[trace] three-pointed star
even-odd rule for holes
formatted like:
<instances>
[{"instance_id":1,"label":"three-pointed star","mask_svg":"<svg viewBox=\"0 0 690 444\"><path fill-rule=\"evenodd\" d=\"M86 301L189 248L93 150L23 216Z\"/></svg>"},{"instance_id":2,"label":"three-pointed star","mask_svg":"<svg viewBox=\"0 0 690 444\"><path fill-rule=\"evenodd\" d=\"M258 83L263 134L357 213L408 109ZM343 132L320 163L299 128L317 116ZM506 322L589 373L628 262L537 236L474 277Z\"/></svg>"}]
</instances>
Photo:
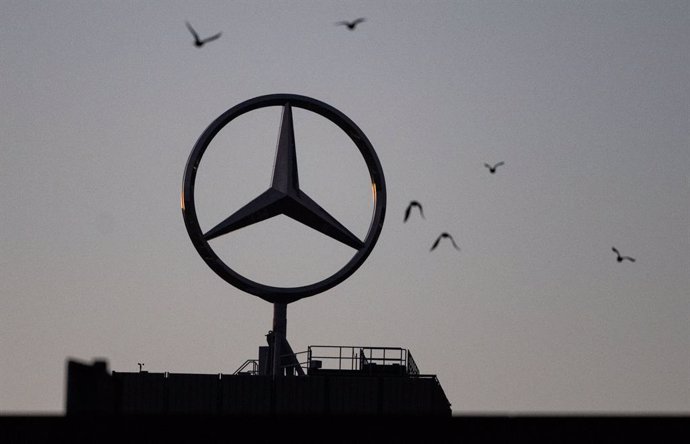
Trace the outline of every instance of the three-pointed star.
<instances>
[{"instance_id":1,"label":"three-pointed star","mask_svg":"<svg viewBox=\"0 0 690 444\"><path fill-rule=\"evenodd\" d=\"M301 190L299 186L291 105L287 103L283 108L281 123L271 186L263 193L204 234L204 239L207 241L230 232L278 215L283 214L357 250L361 249L365 244Z\"/></svg>"}]
</instances>

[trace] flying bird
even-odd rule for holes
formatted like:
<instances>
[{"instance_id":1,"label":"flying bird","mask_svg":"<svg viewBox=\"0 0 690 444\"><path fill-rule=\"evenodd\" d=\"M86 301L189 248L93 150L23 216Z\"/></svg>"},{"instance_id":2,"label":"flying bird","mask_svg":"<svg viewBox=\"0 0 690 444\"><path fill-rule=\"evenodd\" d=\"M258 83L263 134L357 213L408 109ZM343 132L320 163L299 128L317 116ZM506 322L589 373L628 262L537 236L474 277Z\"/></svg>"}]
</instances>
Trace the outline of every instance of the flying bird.
<instances>
[{"instance_id":1,"label":"flying bird","mask_svg":"<svg viewBox=\"0 0 690 444\"><path fill-rule=\"evenodd\" d=\"M612 251L613 251L616 253L617 257L617 262L621 262L624 260L628 260L632 262L635 262L635 259L631 257L627 256L621 256L621 255L618 250L614 247L612 247Z\"/></svg>"},{"instance_id":2,"label":"flying bird","mask_svg":"<svg viewBox=\"0 0 690 444\"><path fill-rule=\"evenodd\" d=\"M488 168L491 174L495 174L496 170L497 167L505 164L503 163L505 162L501 161L492 166L486 163L484 163L484 166Z\"/></svg>"},{"instance_id":3,"label":"flying bird","mask_svg":"<svg viewBox=\"0 0 690 444\"><path fill-rule=\"evenodd\" d=\"M421 204L418 201L414 200L409 203L409 204L405 211L404 220L405 223L408 219L410 215L411 211L413 207L417 207L419 210L421 217L424 218L423 211Z\"/></svg>"},{"instance_id":4,"label":"flying bird","mask_svg":"<svg viewBox=\"0 0 690 444\"><path fill-rule=\"evenodd\" d=\"M459 251L460 249L456 244L454 240L451 235L446 232L442 232L438 237L433 244L430 250L431 251L433 251L439 244L442 238L448 238L451 242L455 249Z\"/></svg>"},{"instance_id":5,"label":"flying bird","mask_svg":"<svg viewBox=\"0 0 690 444\"><path fill-rule=\"evenodd\" d=\"M190 26L189 22L185 22L186 25L189 30L193 36L194 38L194 45L197 47L202 47L205 43L218 39L221 35L223 33L218 33L210 37L204 39L200 39L198 35L191 25Z\"/></svg>"},{"instance_id":6,"label":"flying bird","mask_svg":"<svg viewBox=\"0 0 690 444\"><path fill-rule=\"evenodd\" d=\"M358 18L350 22L346 21L341 21L334 24L338 25L345 25L350 31L354 30L356 26L360 23L365 21L365 18Z\"/></svg>"}]
</instances>

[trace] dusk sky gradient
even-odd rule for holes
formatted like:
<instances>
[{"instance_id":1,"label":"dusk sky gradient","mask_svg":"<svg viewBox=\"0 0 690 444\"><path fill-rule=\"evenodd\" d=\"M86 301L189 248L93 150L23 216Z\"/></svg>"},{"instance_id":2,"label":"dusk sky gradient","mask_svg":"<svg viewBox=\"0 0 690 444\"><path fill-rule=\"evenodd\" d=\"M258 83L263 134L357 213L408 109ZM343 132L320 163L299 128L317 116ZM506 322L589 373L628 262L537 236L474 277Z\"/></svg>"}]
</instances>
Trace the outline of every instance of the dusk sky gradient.
<instances>
[{"instance_id":1,"label":"dusk sky gradient","mask_svg":"<svg viewBox=\"0 0 690 444\"><path fill-rule=\"evenodd\" d=\"M66 360L106 358L112 371L137 371L139 361L151 372L231 373L263 345L273 316L271 305L224 282L198 256L186 232L180 208L181 175L196 139L215 118L239 102L264 94L293 93L324 101L350 117L372 142L384 171L389 201L381 237L367 261L340 286L288 306L287 336L295 352L313 345L371 345L409 348L422 372L437 375L455 413L690 413L690 2L684 1L152 1L0 1L0 186L0 413L64 413ZM220 132L201 162L197 184L197 208L202 228L209 229L269 187L280 120L279 107L244 115ZM355 251L282 215L212 241L212 246L237 271L264 284L290 286L311 284L337 271ZM362 239L372 212L371 189L365 165L354 144L332 124L308 111L293 109L301 188ZM221 38L196 49L184 22L189 21L203 38L222 31ZM402 219L410 199L423 203L425 218ZM432 242L444 231L452 234L461 251L443 242L431 253ZM353 32L335 22L367 17ZM617 263L612 246L638 261ZM482 164L505 162L493 175Z\"/></svg>"}]
</instances>

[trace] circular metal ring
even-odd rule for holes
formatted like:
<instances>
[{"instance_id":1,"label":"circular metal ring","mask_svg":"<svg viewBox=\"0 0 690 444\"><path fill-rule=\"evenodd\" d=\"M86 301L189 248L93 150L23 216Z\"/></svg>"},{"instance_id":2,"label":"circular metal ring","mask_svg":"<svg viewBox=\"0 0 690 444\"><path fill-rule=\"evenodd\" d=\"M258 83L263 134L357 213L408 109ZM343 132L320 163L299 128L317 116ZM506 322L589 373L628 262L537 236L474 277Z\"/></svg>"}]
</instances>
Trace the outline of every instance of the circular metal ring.
<instances>
[{"instance_id":1,"label":"circular metal ring","mask_svg":"<svg viewBox=\"0 0 690 444\"><path fill-rule=\"evenodd\" d=\"M374 246L381 232L385 215L386 199L385 183L382 168L373 147L365 135L354 122L341 112L329 105L309 97L291 94L273 94L254 98L241 103L226 111L210 124L197 141L189 157L184 171L181 202L183 217L187 231L197 251L211 269L227 282L240 289L272 303L288 303L323 292L339 284L355 272L367 258ZM255 282L237 273L224 263L213 250L205 238L198 222L194 199L194 188L197 171L203 154L219 131L234 119L248 112L261 108L286 105L301 108L318 114L334 123L347 134L358 148L366 163L371 180L374 208L369 228L362 246L349 261L336 273L318 282L309 285L297 287L274 287Z\"/></svg>"}]
</instances>

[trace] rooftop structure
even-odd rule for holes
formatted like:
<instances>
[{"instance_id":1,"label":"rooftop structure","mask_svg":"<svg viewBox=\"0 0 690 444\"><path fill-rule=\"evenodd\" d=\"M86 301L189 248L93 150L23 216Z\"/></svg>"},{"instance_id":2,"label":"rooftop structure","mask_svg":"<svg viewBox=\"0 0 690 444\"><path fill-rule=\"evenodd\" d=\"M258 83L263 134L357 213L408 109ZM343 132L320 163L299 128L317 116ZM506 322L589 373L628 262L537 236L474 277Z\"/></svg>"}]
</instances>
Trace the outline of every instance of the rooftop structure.
<instances>
[{"instance_id":1,"label":"rooftop structure","mask_svg":"<svg viewBox=\"0 0 690 444\"><path fill-rule=\"evenodd\" d=\"M192 374L161 372L109 372L105 361L97 361L92 364L68 361L66 412L68 416L101 414L118 415L174 415L181 414L254 416L277 415L297 416L308 415L414 415L451 416L450 404L436 376L420 374L409 350L389 347L311 346L306 351L289 357L283 367L285 374L275 378L270 371L270 347L260 347L260 357L256 360L248 360L232 374ZM305 356L305 361L293 367L295 356Z\"/></svg>"}]
</instances>

